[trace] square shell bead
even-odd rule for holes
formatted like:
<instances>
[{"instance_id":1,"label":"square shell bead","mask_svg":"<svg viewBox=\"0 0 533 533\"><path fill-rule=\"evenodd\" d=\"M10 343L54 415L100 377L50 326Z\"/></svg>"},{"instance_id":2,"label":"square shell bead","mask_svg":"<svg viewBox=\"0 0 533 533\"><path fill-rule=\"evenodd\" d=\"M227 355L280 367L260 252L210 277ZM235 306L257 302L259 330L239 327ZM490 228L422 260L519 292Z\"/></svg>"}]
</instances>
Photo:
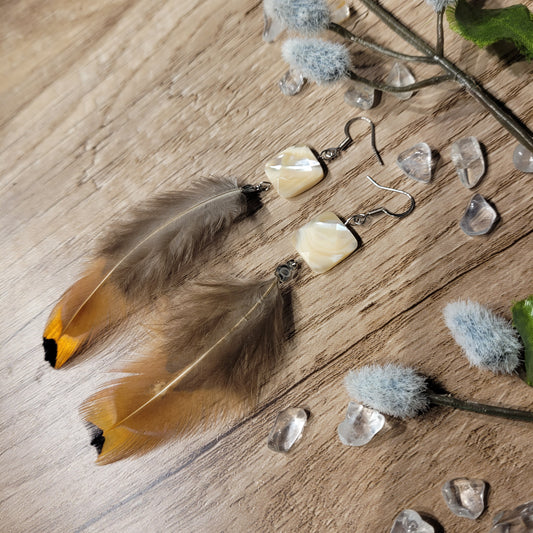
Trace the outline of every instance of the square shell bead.
<instances>
[{"instance_id":1,"label":"square shell bead","mask_svg":"<svg viewBox=\"0 0 533 533\"><path fill-rule=\"evenodd\" d=\"M314 272L319 274L327 271L343 260L358 248L358 241L353 234L333 212L324 212L300 228L293 237L293 242L296 250Z\"/></svg>"},{"instance_id":2,"label":"square shell bead","mask_svg":"<svg viewBox=\"0 0 533 533\"><path fill-rule=\"evenodd\" d=\"M319 161L308 146L293 146L284 150L265 164L265 172L269 180L277 191L282 197L289 198L299 195L322 180L324 176L324 171Z\"/></svg>"}]
</instances>

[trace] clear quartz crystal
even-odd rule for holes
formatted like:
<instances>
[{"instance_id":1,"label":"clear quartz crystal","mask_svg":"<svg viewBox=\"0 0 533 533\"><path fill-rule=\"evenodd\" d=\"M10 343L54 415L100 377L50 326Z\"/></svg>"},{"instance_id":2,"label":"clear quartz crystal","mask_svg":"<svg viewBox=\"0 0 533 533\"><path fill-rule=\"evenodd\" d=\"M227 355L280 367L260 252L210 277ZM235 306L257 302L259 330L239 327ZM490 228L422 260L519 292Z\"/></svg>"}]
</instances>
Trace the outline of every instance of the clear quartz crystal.
<instances>
[{"instance_id":1,"label":"clear quartz crystal","mask_svg":"<svg viewBox=\"0 0 533 533\"><path fill-rule=\"evenodd\" d=\"M330 18L331 22L339 24L347 20L350 16L350 8L349 4L347 0L333 0L329 2Z\"/></svg>"},{"instance_id":2,"label":"clear quartz crystal","mask_svg":"<svg viewBox=\"0 0 533 533\"><path fill-rule=\"evenodd\" d=\"M390 533L434 533L435 531L433 527L422 519L420 515L415 510L408 509L401 512L397 517L393 525Z\"/></svg>"},{"instance_id":3,"label":"clear quartz crystal","mask_svg":"<svg viewBox=\"0 0 533 533\"><path fill-rule=\"evenodd\" d=\"M401 63L395 62L386 79L386 83L395 87L401 87L415 83L415 78L408 68ZM413 94L412 90L407 92L391 93L401 100L408 100Z\"/></svg>"},{"instance_id":4,"label":"clear quartz crystal","mask_svg":"<svg viewBox=\"0 0 533 533\"><path fill-rule=\"evenodd\" d=\"M533 153L528 150L523 146L519 144L515 149L513 155L513 162L516 168L521 171L527 173L533 173Z\"/></svg>"},{"instance_id":5,"label":"clear quartz crystal","mask_svg":"<svg viewBox=\"0 0 533 533\"><path fill-rule=\"evenodd\" d=\"M417 143L416 145L400 153L397 159L397 163L400 169L404 172L406 176L421 182L427 183L431 182L434 165L431 149L427 143Z\"/></svg>"},{"instance_id":6,"label":"clear quartz crystal","mask_svg":"<svg viewBox=\"0 0 533 533\"><path fill-rule=\"evenodd\" d=\"M483 235L488 233L491 231L498 219L498 214L495 209L491 206L483 196L479 194L475 194L470 201L459 224L461 228L467 235L474 236Z\"/></svg>"},{"instance_id":7,"label":"clear quartz crystal","mask_svg":"<svg viewBox=\"0 0 533 533\"><path fill-rule=\"evenodd\" d=\"M485 160L480 146L478 141L475 137L471 136L459 140L452 144L451 151L451 157L462 184L468 188L473 188L479 183L485 172Z\"/></svg>"},{"instance_id":8,"label":"clear quartz crystal","mask_svg":"<svg viewBox=\"0 0 533 533\"><path fill-rule=\"evenodd\" d=\"M282 33L285 28L282 22L278 19L270 14L264 7L263 11L264 23L263 33L262 36L264 41L270 43L276 40L277 37Z\"/></svg>"},{"instance_id":9,"label":"clear quartz crystal","mask_svg":"<svg viewBox=\"0 0 533 533\"><path fill-rule=\"evenodd\" d=\"M278 82L278 85L282 93L288 96L292 96L298 94L301 90L305 82L304 76L296 69L289 69Z\"/></svg>"},{"instance_id":10,"label":"clear quartz crystal","mask_svg":"<svg viewBox=\"0 0 533 533\"><path fill-rule=\"evenodd\" d=\"M482 514L485 509L485 497L486 485L484 481L479 479L457 478L446 482L442 488L442 493L445 501L451 512L458 516L475 520Z\"/></svg>"},{"instance_id":11,"label":"clear quartz crystal","mask_svg":"<svg viewBox=\"0 0 533 533\"><path fill-rule=\"evenodd\" d=\"M375 90L371 87L365 84L357 82L352 82L344 95L344 99L347 104L363 110L367 110L373 107L375 100Z\"/></svg>"},{"instance_id":12,"label":"clear quartz crystal","mask_svg":"<svg viewBox=\"0 0 533 533\"><path fill-rule=\"evenodd\" d=\"M355 402L349 402L345 420L338 425L337 431L340 439L343 444L351 446L362 446L368 443L383 427L385 420L384 416L376 410L367 408L362 405Z\"/></svg>"},{"instance_id":13,"label":"clear quartz crystal","mask_svg":"<svg viewBox=\"0 0 533 533\"><path fill-rule=\"evenodd\" d=\"M287 408L279 413L272 429L269 434L267 444L268 448L276 452L280 452L284 453L288 452L297 441L301 438L304 427L306 424L308 416L307 412L301 408Z\"/></svg>"},{"instance_id":14,"label":"clear quartz crystal","mask_svg":"<svg viewBox=\"0 0 533 533\"><path fill-rule=\"evenodd\" d=\"M529 533L533 532L533 501L519 506L512 510L502 511L495 516L493 522L493 527L490 531L490 533Z\"/></svg>"}]
</instances>

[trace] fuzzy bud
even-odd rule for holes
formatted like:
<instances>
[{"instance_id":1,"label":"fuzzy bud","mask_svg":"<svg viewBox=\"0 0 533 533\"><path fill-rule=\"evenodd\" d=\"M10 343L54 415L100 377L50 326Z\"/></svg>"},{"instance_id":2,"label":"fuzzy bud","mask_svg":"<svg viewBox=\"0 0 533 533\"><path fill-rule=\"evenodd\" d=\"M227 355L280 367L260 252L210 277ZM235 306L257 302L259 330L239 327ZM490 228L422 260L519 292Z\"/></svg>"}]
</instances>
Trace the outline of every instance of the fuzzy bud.
<instances>
[{"instance_id":1,"label":"fuzzy bud","mask_svg":"<svg viewBox=\"0 0 533 533\"><path fill-rule=\"evenodd\" d=\"M290 31L296 32L305 35L315 35L325 30L330 22L330 12L327 4L325 0L264 0L264 10L267 15L278 20L280 24Z\"/></svg>"},{"instance_id":2,"label":"fuzzy bud","mask_svg":"<svg viewBox=\"0 0 533 533\"><path fill-rule=\"evenodd\" d=\"M456 0L426 0L426 3L433 8L436 13L441 12L445 10L447 6L452 5L456 3Z\"/></svg>"},{"instance_id":3,"label":"fuzzy bud","mask_svg":"<svg viewBox=\"0 0 533 533\"><path fill-rule=\"evenodd\" d=\"M443 311L445 322L456 342L460 345L471 365L498 373L512 373L520 363L520 355L522 347L518 334L506 320L496 315L491 311L478 303L469 301L456 301L448 304Z\"/></svg>"},{"instance_id":4,"label":"fuzzy bud","mask_svg":"<svg viewBox=\"0 0 533 533\"><path fill-rule=\"evenodd\" d=\"M417 373L413 369L394 364L372 365L365 366L355 371L350 371L345 379L345 386L350 396L361 403L382 413L401 418L410 418L426 410L429 406L426 378Z\"/></svg>"},{"instance_id":5,"label":"fuzzy bud","mask_svg":"<svg viewBox=\"0 0 533 533\"><path fill-rule=\"evenodd\" d=\"M346 77L346 73L351 67L349 52L346 47L340 44L318 39L305 39L296 38L285 41L282 47L282 54L285 61L294 69L299 72L306 78L319 84L326 84L338 82Z\"/></svg>"}]
</instances>

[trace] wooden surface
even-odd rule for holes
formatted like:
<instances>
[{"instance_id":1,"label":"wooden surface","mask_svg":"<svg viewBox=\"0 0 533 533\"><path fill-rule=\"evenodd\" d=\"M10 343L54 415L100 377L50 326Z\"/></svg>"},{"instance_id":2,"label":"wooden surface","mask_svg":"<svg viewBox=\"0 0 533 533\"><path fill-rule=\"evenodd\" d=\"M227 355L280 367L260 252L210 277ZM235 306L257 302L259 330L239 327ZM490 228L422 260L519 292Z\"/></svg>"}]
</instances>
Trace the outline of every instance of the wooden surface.
<instances>
[{"instance_id":1,"label":"wooden surface","mask_svg":"<svg viewBox=\"0 0 533 533\"><path fill-rule=\"evenodd\" d=\"M287 69L280 57L280 42L263 44L261 2L239 0L147 1L0 1L0 191L2 305L0 313L2 444L0 454L2 531L169 531L190 532L305 531L388 532L395 517L405 507L432 514L447 533L487 532L495 512L533 499L531 426L440 409L406 422L389 419L385 430L364 448L343 447L335 433L349 400L341 382L348 370L370 362L396 361L414 366L460 397L533 409L533 391L516 376L503 377L469 368L443 323L441 312L448 301L469 297L510 318L510 303L531 295L532 177L515 170L510 162L516 142L469 97L451 83L425 90L406 102L385 94L379 106L365 113L376 123L378 145L387 166L380 168L370 152L363 123L353 129L358 143L332 164L326 180L292 202L267 192L264 209L238 226L208 262L194 271L266 277L278 262L294 255L289 235L313 215L328 208L344 216L384 203L401 210L403 201L373 187L363 179L367 172L384 184L406 188L417 200L416 212L402 221L383 218L359 231L364 247L327 274L314 276L305 266L293 286L294 334L287 340L284 360L263 390L260 406L246 418L161 447L144 457L97 468L77 407L109 378L107 373L138 348L143 336L138 333L85 353L57 372L44 362L40 341L45 321L56 299L77 278L99 232L129 207L157 191L183 187L201 175L233 175L255 184L261 180L264 161L288 145L306 143L320 150L340 142L345 121L362 113L343 103L343 87L307 86L298 97L283 97L275 83ZM501 59L492 51L479 51L446 29L446 54L474 75L532 128L532 64ZM478 137L487 150L488 172L476 190L495 203L502 220L490 236L469 239L457 224L473 192L462 187L450 162L450 143L468 134ZM453 516L446 507L439 491L444 481L459 476L482 478L490 484L487 512L475 522ZM278 412L288 406L304 406L313 413L301 443L287 456L268 451L265 440ZM399 152L423 140L442 155L435 179L429 186L403 177L394 162ZM431 42L434 29L425 4L387 0L384 4ZM413 52L360 7L348 24L373 39L406 52ZM354 60L364 74L383 77L391 64L354 48ZM436 71L416 66L417 78Z\"/></svg>"}]
</instances>

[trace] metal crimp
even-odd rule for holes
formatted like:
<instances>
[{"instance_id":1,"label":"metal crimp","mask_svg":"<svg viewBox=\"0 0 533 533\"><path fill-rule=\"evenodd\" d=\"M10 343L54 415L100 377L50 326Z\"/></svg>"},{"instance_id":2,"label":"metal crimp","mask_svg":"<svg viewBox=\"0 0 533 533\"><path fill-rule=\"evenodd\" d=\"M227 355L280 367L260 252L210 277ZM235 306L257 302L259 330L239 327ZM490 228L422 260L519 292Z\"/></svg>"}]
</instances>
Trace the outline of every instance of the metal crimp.
<instances>
[{"instance_id":1,"label":"metal crimp","mask_svg":"<svg viewBox=\"0 0 533 533\"><path fill-rule=\"evenodd\" d=\"M290 259L285 263L278 265L275 271L275 275L278 279L282 283L289 281L295 277L296 273L300 266L298 262L293 259Z\"/></svg>"}]
</instances>

